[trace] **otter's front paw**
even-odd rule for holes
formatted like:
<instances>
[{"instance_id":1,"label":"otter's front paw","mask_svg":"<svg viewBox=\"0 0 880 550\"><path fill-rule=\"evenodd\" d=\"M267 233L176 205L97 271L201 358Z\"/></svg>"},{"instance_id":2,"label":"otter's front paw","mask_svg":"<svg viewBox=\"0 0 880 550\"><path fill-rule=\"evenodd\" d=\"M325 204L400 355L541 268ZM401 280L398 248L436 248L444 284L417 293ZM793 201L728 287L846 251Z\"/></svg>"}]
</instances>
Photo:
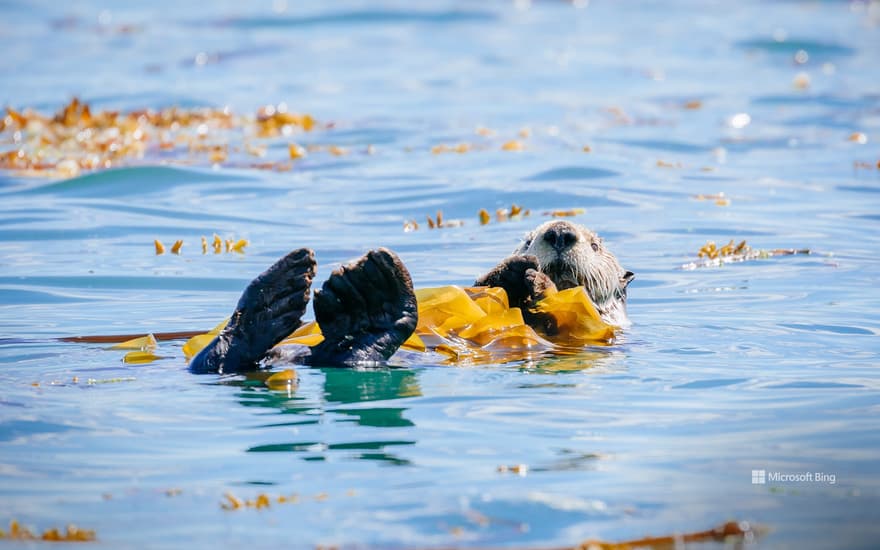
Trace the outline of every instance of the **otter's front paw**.
<instances>
[{"instance_id":1,"label":"otter's front paw","mask_svg":"<svg viewBox=\"0 0 880 550\"><path fill-rule=\"evenodd\" d=\"M557 288L555 284L549 276L534 269L528 269L525 273L524 278L528 293L527 301L531 306L536 302L541 300L548 296L557 292Z\"/></svg>"},{"instance_id":2,"label":"otter's front paw","mask_svg":"<svg viewBox=\"0 0 880 550\"><path fill-rule=\"evenodd\" d=\"M489 272L476 280L474 286L502 287L505 291L511 307L524 307L534 300L536 289L542 292L548 281L552 286L552 281L538 271L539 265L536 257L529 255L515 255L507 258Z\"/></svg>"}]
</instances>

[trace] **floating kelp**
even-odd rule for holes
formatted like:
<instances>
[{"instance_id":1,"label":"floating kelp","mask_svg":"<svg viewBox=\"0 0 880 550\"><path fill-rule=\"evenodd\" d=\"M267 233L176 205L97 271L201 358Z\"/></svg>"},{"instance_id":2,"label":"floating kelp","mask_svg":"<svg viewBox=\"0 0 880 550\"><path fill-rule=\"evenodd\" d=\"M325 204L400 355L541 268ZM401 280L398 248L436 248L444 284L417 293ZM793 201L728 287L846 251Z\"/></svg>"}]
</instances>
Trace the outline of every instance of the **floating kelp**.
<instances>
[{"instance_id":1,"label":"floating kelp","mask_svg":"<svg viewBox=\"0 0 880 550\"><path fill-rule=\"evenodd\" d=\"M286 369L282 371L274 373L265 380L264 384L270 389L278 391L289 391L295 389L298 383L296 373L293 369Z\"/></svg>"},{"instance_id":2,"label":"floating kelp","mask_svg":"<svg viewBox=\"0 0 880 550\"><path fill-rule=\"evenodd\" d=\"M700 194L692 196L694 199L700 201L713 201L716 205L721 206L728 206L732 203L729 197L725 196L725 193L721 192L716 194Z\"/></svg>"},{"instance_id":3,"label":"floating kelp","mask_svg":"<svg viewBox=\"0 0 880 550\"><path fill-rule=\"evenodd\" d=\"M587 211L583 208L572 208L574 209L563 210L559 210L547 211L543 212L543 215L553 217L572 217L583 214Z\"/></svg>"},{"instance_id":4,"label":"floating kelp","mask_svg":"<svg viewBox=\"0 0 880 550\"><path fill-rule=\"evenodd\" d=\"M148 334L148 335L127 340L114 345L109 349L111 349L145 351L152 351L156 349L158 345L157 340L153 334Z\"/></svg>"},{"instance_id":5,"label":"floating kelp","mask_svg":"<svg viewBox=\"0 0 880 550\"><path fill-rule=\"evenodd\" d=\"M228 318L206 333L190 331L152 333L144 336L124 335L112 335L80 336L61 338L62 341L81 343L114 344L110 349L115 350L130 350L122 359L125 364L143 364L150 363L164 357L155 353L158 349L158 340L177 340L188 338L182 349L188 360L206 346L228 323ZM90 379L89 384L107 382ZM75 378L74 383L78 382Z\"/></svg>"},{"instance_id":6,"label":"floating kelp","mask_svg":"<svg viewBox=\"0 0 880 550\"><path fill-rule=\"evenodd\" d=\"M745 542L751 543L766 531L763 527L752 526L747 522L740 522L730 521L709 530L675 534L663 536L650 536L638 539L616 542L610 542L598 540L591 540L585 541L574 547L578 549L601 550L626 550L679 548L688 543L705 543L709 542L728 543L738 543L737 546Z\"/></svg>"},{"instance_id":7,"label":"floating kelp","mask_svg":"<svg viewBox=\"0 0 880 550\"><path fill-rule=\"evenodd\" d=\"M302 496L297 493L286 495L281 494L277 495L272 495L265 493L260 493L249 499L243 499L227 491L220 503L221 510L234 511L249 509L260 510L270 508L277 505L296 504L309 500L316 502L323 502L328 500L329 496L326 492L318 493L310 497ZM348 490L345 495L352 498L358 494L353 490Z\"/></svg>"},{"instance_id":8,"label":"floating kelp","mask_svg":"<svg viewBox=\"0 0 880 550\"><path fill-rule=\"evenodd\" d=\"M129 364L146 364L162 358L162 356L157 355L151 351L133 351L126 354L123 358L123 362Z\"/></svg>"},{"instance_id":9,"label":"floating kelp","mask_svg":"<svg viewBox=\"0 0 880 550\"><path fill-rule=\"evenodd\" d=\"M128 350L132 350L123 357L123 362L130 364L144 364L162 358L154 353L159 345L153 333L145 336L127 340L114 345L109 349Z\"/></svg>"},{"instance_id":10,"label":"floating kelp","mask_svg":"<svg viewBox=\"0 0 880 550\"><path fill-rule=\"evenodd\" d=\"M718 248L714 242L710 241L698 251L698 257L703 258L715 259L719 257L727 257L747 254L751 251L751 247L747 244L745 240L734 246L734 240L730 240L728 244Z\"/></svg>"},{"instance_id":11,"label":"floating kelp","mask_svg":"<svg viewBox=\"0 0 880 550\"><path fill-rule=\"evenodd\" d=\"M212 329L206 333L193 336L183 345L182 350L188 360L192 358L217 336L226 326L229 321L229 317L219 323Z\"/></svg>"},{"instance_id":12,"label":"floating kelp","mask_svg":"<svg viewBox=\"0 0 880 550\"><path fill-rule=\"evenodd\" d=\"M497 473L511 473L522 476L526 476L528 473L528 466L525 464L516 464L512 465L501 465L496 468Z\"/></svg>"},{"instance_id":13,"label":"floating kelp","mask_svg":"<svg viewBox=\"0 0 880 550\"><path fill-rule=\"evenodd\" d=\"M509 209L501 208L496 209L495 213L496 221L501 222L519 219L532 215L530 209L525 209L513 203ZM486 225L489 221L488 214L485 210L481 210L479 214L481 223L481 225Z\"/></svg>"},{"instance_id":14,"label":"floating kelp","mask_svg":"<svg viewBox=\"0 0 880 550\"><path fill-rule=\"evenodd\" d=\"M444 218L442 210L438 210L435 218L429 215L426 216L426 222L429 229L435 229L457 227L463 226L465 222L459 219L452 219L448 220ZM409 220L404 222L404 232L411 232L419 229L419 223L415 220Z\"/></svg>"},{"instance_id":15,"label":"floating kelp","mask_svg":"<svg viewBox=\"0 0 880 550\"><path fill-rule=\"evenodd\" d=\"M448 153L453 153L462 154L474 151L496 151L496 150L517 152L526 150L526 146L524 142L518 139L509 139L498 145L489 141L482 143L474 143L462 142L455 144L451 144L443 143L435 145L430 148L431 153L437 155ZM497 136L498 132L489 128L478 126L475 130L475 134L487 138L492 138ZM518 138L526 138L530 137L532 132L530 128L522 128L517 133Z\"/></svg>"},{"instance_id":16,"label":"floating kelp","mask_svg":"<svg viewBox=\"0 0 880 550\"><path fill-rule=\"evenodd\" d=\"M307 154L306 149L296 144L291 143L288 146L289 157L293 160L304 158Z\"/></svg>"},{"instance_id":17,"label":"floating kelp","mask_svg":"<svg viewBox=\"0 0 880 550\"><path fill-rule=\"evenodd\" d=\"M35 541L39 540L49 542L91 542L97 539L95 531L91 530L80 529L74 525L68 525L64 531L55 528L51 528L38 535L25 526L20 525L18 521L12 520L10 523L8 532L0 528L0 540Z\"/></svg>"},{"instance_id":18,"label":"floating kelp","mask_svg":"<svg viewBox=\"0 0 880 550\"><path fill-rule=\"evenodd\" d=\"M718 247L714 241L709 241L698 251L697 256L702 260L681 265L681 269L690 270L703 267L715 267L730 263L769 258L776 256L783 256L805 254L811 254L811 249L772 249L768 250L754 249L744 240L735 245L735 240L731 240L725 245Z\"/></svg>"},{"instance_id":19,"label":"floating kelp","mask_svg":"<svg viewBox=\"0 0 880 550\"><path fill-rule=\"evenodd\" d=\"M524 143L518 140L511 140L504 143L500 148L504 151L523 151L527 148Z\"/></svg>"},{"instance_id":20,"label":"floating kelp","mask_svg":"<svg viewBox=\"0 0 880 550\"><path fill-rule=\"evenodd\" d=\"M464 153L471 151L475 147L471 144L465 143L458 143L460 144L452 145L442 144L436 145L431 148L431 153L435 154L450 153L454 152L459 154Z\"/></svg>"},{"instance_id":21,"label":"floating kelp","mask_svg":"<svg viewBox=\"0 0 880 550\"><path fill-rule=\"evenodd\" d=\"M510 209L502 208L496 209L495 214L496 220L500 222L519 219L529 216L532 212L528 209L524 209L514 203ZM460 227L465 224L464 220L455 219L451 220L444 219L442 211L438 209L436 217L426 216L426 221L428 229L435 229L456 227ZM487 209L480 209L478 213L479 225L488 225L492 219ZM405 232L411 232L420 229L419 223L415 220L406 220L403 226ZM584 212L581 208L580 213Z\"/></svg>"},{"instance_id":22,"label":"floating kelp","mask_svg":"<svg viewBox=\"0 0 880 550\"><path fill-rule=\"evenodd\" d=\"M311 115L307 114L300 114L288 112L286 104L281 104L277 106L273 105L266 105L258 110L256 120L256 125L259 137L273 137L281 135L289 135L294 128L299 128L307 132L311 131L315 128L317 123Z\"/></svg>"},{"instance_id":23,"label":"floating kelp","mask_svg":"<svg viewBox=\"0 0 880 550\"><path fill-rule=\"evenodd\" d=\"M286 104L264 106L254 115L236 115L228 108L169 108L158 110L144 109L127 112L94 110L91 106L75 98L54 115L46 115L30 109L20 111L7 107L5 117L0 118L0 132L15 148L0 154L0 169L14 170L21 175L44 177L72 177L82 172L147 161L219 164L238 158L232 165L252 166L243 159L265 156L267 148L251 141L289 137L299 132L309 132L319 127L312 115L288 112ZM327 152L338 155L343 148L328 145ZM299 151L292 144L290 158L301 158L293 152ZM279 164L269 163L270 169L278 169Z\"/></svg>"},{"instance_id":24,"label":"floating kelp","mask_svg":"<svg viewBox=\"0 0 880 550\"><path fill-rule=\"evenodd\" d=\"M221 239L218 235L214 234L210 247L216 255L224 251L224 244L226 253L244 253L244 249L251 243L245 239L232 240L234 239ZM179 255L184 244L184 240L176 240L172 246L171 253ZM155 239L154 243L156 255L161 255L165 253L165 245L160 241ZM203 255L208 253L209 249L209 244L207 238L203 236L201 239L201 250Z\"/></svg>"},{"instance_id":25,"label":"floating kelp","mask_svg":"<svg viewBox=\"0 0 880 550\"><path fill-rule=\"evenodd\" d=\"M880 159L874 165L869 162L861 161L853 161L853 168L857 170L862 169L870 170L875 169L880 170Z\"/></svg>"}]
</instances>

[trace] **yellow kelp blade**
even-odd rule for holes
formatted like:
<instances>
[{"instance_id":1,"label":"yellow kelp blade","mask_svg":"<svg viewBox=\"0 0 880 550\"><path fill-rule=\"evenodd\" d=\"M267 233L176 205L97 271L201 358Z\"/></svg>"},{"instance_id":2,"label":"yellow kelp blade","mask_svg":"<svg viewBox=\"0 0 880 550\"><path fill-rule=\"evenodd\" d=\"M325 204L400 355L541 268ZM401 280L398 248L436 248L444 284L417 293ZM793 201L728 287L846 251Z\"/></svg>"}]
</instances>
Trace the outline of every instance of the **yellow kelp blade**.
<instances>
[{"instance_id":1,"label":"yellow kelp blade","mask_svg":"<svg viewBox=\"0 0 880 550\"><path fill-rule=\"evenodd\" d=\"M416 290L416 294L418 305L419 322L416 330L418 334L428 333L435 331L444 336L448 334L450 330L460 329L478 320L487 314L472 300L464 290L456 286L446 286Z\"/></svg>"},{"instance_id":2,"label":"yellow kelp blade","mask_svg":"<svg viewBox=\"0 0 880 550\"><path fill-rule=\"evenodd\" d=\"M188 360L196 355L217 336L213 334L207 333L192 337L186 342L182 348L185 355Z\"/></svg>"},{"instance_id":3,"label":"yellow kelp blade","mask_svg":"<svg viewBox=\"0 0 880 550\"><path fill-rule=\"evenodd\" d=\"M142 351L151 350L155 350L158 344L156 339L153 334L149 334L142 337L131 339L114 345L109 349L130 350L138 350Z\"/></svg>"},{"instance_id":4,"label":"yellow kelp blade","mask_svg":"<svg viewBox=\"0 0 880 550\"><path fill-rule=\"evenodd\" d=\"M290 337L282 341L277 345L302 345L310 347L314 346L322 342L324 338L322 334L318 333L319 334L314 334L297 337Z\"/></svg>"},{"instance_id":5,"label":"yellow kelp blade","mask_svg":"<svg viewBox=\"0 0 880 550\"><path fill-rule=\"evenodd\" d=\"M295 344L309 346L313 346L318 344L324 339L319 326L315 320L302 325L281 342L277 345L290 345Z\"/></svg>"},{"instance_id":6,"label":"yellow kelp blade","mask_svg":"<svg viewBox=\"0 0 880 550\"><path fill-rule=\"evenodd\" d=\"M303 324L292 333L289 337L292 338L306 336L308 335L321 334L321 330L319 326L316 321L311 321Z\"/></svg>"},{"instance_id":7,"label":"yellow kelp blade","mask_svg":"<svg viewBox=\"0 0 880 550\"><path fill-rule=\"evenodd\" d=\"M569 340L584 342L605 343L613 339L617 327L604 323L586 293L584 287L576 287L560 291L543 299L535 306L534 311L551 315L556 321L558 331L554 338L562 341Z\"/></svg>"},{"instance_id":8,"label":"yellow kelp blade","mask_svg":"<svg viewBox=\"0 0 880 550\"><path fill-rule=\"evenodd\" d=\"M226 326L229 320L228 318L221 322L208 332L207 333L194 336L187 341L182 348L182 349L188 361L197 354L215 338Z\"/></svg>"},{"instance_id":9,"label":"yellow kelp blade","mask_svg":"<svg viewBox=\"0 0 880 550\"><path fill-rule=\"evenodd\" d=\"M505 290L500 287L469 287L464 289L468 295L486 314L490 315L498 313L502 313L509 309L509 300Z\"/></svg>"},{"instance_id":10,"label":"yellow kelp blade","mask_svg":"<svg viewBox=\"0 0 880 550\"><path fill-rule=\"evenodd\" d=\"M464 328L457 333L459 337L475 342L481 346L486 344L498 336L500 332L513 327L525 326L520 308L512 308L496 314L486 315L482 318Z\"/></svg>"},{"instance_id":11,"label":"yellow kelp blade","mask_svg":"<svg viewBox=\"0 0 880 550\"><path fill-rule=\"evenodd\" d=\"M427 350L436 350L437 347L443 344L447 344L450 340L448 338L441 335L436 332L429 330L418 335L419 339L425 346Z\"/></svg>"},{"instance_id":12,"label":"yellow kelp blade","mask_svg":"<svg viewBox=\"0 0 880 550\"><path fill-rule=\"evenodd\" d=\"M216 335L220 333L227 325L230 319L228 317L222 321L209 331L210 334Z\"/></svg>"},{"instance_id":13,"label":"yellow kelp blade","mask_svg":"<svg viewBox=\"0 0 880 550\"><path fill-rule=\"evenodd\" d=\"M474 342L466 340L456 336L444 339L439 343L432 347L432 351L446 357L442 364L457 366L495 365L503 363L536 359L549 349L553 349L553 345L536 334L532 328L525 325L520 325L502 330L497 337L484 346L476 347Z\"/></svg>"},{"instance_id":14,"label":"yellow kelp blade","mask_svg":"<svg viewBox=\"0 0 880 550\"><path fill-rule=\"evenodd\" d=\"M283 391L293 389L297 386L297 378L295 370L290 369L286 369L284 370L273 374L266 379L264 383L269 389Z\"/></svg>"},{"instance_id":15,"label":"yellow kelp blade","mask_svg":"<svg viewBox=\"0 0 880 550\"><path fill-rule=\"evenodd\" d=\"M433 351L442 354L448 358L446 363L456 365L479 364L488 363L492 361L492 357L491 353L478 347L473 347L464 342L457 339L450 339L434 347Z\"/></svg>"},{"instance_id":16,"label":"yellow kelp blade","mask_svg":"<svg viewBox=\"0 0 880 550\"><path fill-rule=\"evenodd\" d=\"M414 333L402 344L401 348L406 349L412 351L421 352L425 352L427 348L425 344L418 334Z\"/></svg>"},{"instance_id":17,"label":"yellow kelp blade","mask_svg":"<svg viewBox=\"0 0 880 550\"><path fill-rule=\"evenodd\" d=\"M303 324L290 335L277 345L286 345L297 344L312 347L322 342L324 338L321 332L320 326L314 320ZM415 333L401 345L401 347L412 351L424 352L426 349L425 345Z\"/></svg>"},{"instance_id":18,"label":"yellow kelp blade","mask_svg":"<svg viewBox=\"0 0 880 550\"><path fill-rule=\"evenodd\" d=\"M495 333L493 338L481 348L482 349L495 352L503 352L529 350L534 351L540 351L553 348L554 347L552 343L542 338L529 326L524 324L515 326L511 326Z\"/></svg>"},{"instance_id":19,"label":"yellow kelp blade","mask_svg":"<svg viewBox=\"0 0 880 550\"><path fill-rule=\"evenodd\" d=\"M149 363L161 358L161 356L156 355L150 351L145 351L139 350L137 351L132 351L126 354L123 358L123 363L134 364L144 364Z\"/></svg>"}]
</instances>

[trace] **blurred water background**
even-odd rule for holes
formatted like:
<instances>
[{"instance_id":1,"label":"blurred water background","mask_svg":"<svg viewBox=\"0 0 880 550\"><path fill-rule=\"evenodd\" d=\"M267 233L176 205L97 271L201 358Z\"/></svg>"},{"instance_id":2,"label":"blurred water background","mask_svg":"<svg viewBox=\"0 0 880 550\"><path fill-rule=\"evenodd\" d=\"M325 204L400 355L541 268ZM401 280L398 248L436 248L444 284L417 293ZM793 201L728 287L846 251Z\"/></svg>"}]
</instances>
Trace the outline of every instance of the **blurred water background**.
<instances>
[{"instance_id":1,"label":"blurred water background","mask_svg":"<svg viewBox=\"0 0 880 550\"><path fill-rule=\"evenodd\" d=\"M595 537L612 540L707 528L733 518L770 527L756 546L770 548L876 548L880 497L879 258L880 244L880 4L859 2L295 2L22 2L0 1L0 102L53 113L76 95L96 109L227 107L242 114L282 103L321 122L318 130L266 141L269 158L285 159L289 143L345 147L345 156L316 151L283 172L204 162L164 163L158 155L64 181L3 172L0 182L0 524L14 518L38 528L78 523L112 548L364 546L555 547ZM468 283L510 251L547 210L584 208L574 220L597 230L636 280L630 288L631 329L612 348L502 365L449 367L407 358L403 368L367 371L299 368L300 385L292 394L187 372L179 342L161 344L159 362L129 366L105 346L58 342L65 335L208 329L228 314L245 284L280 255L300 245L315 248L323 281L331 268L380 244L398 251L419 287ZM702 245L732 239L763 249L810 248L810 254L687 270ZM299 503L230 512L219 507L227 491L242 498L298 493ZM214 234L251 241L244 254L200 254L198 240ZM527 219L479 226L477 212L515 204L531 209ZM828 474L820 481L752 483L752 471ZM429 231L423 219L439 210L465 225ZM182 255L154 255L152 239L186 241ZM432 146L475 143L468 153L431 153ZM499 465L527 464L527 476L497 471ZM523 152L501 149L511 139L524 144ZM421 222L419 231L402 231L409 218ZM721 203L694 197L724 193ZM6 133L1 151L15 150Z\"/></svg>"}]
</instances>

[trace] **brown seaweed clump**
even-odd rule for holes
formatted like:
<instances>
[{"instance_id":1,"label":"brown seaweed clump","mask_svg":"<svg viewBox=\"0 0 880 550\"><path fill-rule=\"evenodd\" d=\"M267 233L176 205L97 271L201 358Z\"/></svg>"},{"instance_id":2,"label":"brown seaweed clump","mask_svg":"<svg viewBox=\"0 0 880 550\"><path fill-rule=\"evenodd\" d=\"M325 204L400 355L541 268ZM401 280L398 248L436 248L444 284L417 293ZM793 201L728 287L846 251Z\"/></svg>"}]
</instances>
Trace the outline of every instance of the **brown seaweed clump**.
<instances>
[{"instance_id":1,"label":"brown seaweed clump","mask_svg":"<svg viewBox=\"0 0 880 550\"><path fill-rule=\"evenodd\" d=\"M254 157L261 159L267 155L267 148L259 142L269 139L282 139L318 128L312 115L289 112L285 104L264 106L253 115L236 115L228 108L185 108L171 107L158 110L144 109L127 112L108 110L94 110L89 104L74 98L55 115L46 115L31 109L17 110L7 106L5 116L0 121L0 169L13 170L21 175L43 177L73 177L84 171L90 171L145 162L192 164L203 163L228 163L261 169L290 169L290 162L253 162Z\"/></svg>"},{"instance_id":2,"label":"brown seaweed clump","mask_svg":"<svg viewBox=\"0 0 880 550\"><path fill-rule=\"evenodd\" d=\"M55 528L47 529L41 534L37 534L33 532L28 528L19 524L17 520L11 520L8 532L0 528L0 540L35 541L40 540L50 542L91 542L96 540L96 536L95 531L91 530L80 529L74 525L68 525L64 531Z\"/></svg>"}]
</instances>

